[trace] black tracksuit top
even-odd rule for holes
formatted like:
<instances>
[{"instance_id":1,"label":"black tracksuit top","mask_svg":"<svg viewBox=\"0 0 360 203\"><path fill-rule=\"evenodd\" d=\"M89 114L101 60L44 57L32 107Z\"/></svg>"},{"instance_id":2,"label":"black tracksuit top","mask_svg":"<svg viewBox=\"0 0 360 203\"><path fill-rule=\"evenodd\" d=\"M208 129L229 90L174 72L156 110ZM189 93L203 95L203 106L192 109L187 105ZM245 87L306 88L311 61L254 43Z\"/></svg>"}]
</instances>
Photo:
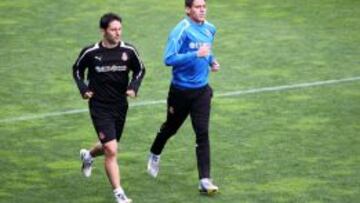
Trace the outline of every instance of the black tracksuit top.
<instances>
[{"instance_id":1,"label":"black tracksuit top","mask_svg":"<svg viewBox=\"0 0 360 203\"><path fill-rule=\"evenodd\" d=\"M100 42L84 48L73 66L73 76L82 96L87 91L92 91L94 94L92 99L97 101L110 103L117 102L126 101L126 90L131 89L137 93L145 73L145 68L134 46L124 42L120 42L119 45L113 48L106 48L102 46L101 42ZM129 83L129 72L132 71L132 77ZM87 70L87 79L84 78L86 68Z\"/></svg>"}]
</instances>

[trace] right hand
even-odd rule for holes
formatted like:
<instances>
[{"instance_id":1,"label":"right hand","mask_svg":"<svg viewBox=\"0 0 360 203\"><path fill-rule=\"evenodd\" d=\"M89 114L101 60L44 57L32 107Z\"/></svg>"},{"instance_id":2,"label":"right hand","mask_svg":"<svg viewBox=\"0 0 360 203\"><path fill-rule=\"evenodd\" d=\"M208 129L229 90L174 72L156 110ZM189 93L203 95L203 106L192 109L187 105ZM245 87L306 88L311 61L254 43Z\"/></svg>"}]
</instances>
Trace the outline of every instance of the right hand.
<instances>
[{"instance_id":1,"label":"right hand","mask_svg":"<svg viewBox=\"0 0 360 203\"><path fill-rule=\"evenodd\" d=\"M211 47L209 45L203 44L205 45L200 46L199 51L198 49L197 56L200 57L205 57L209 55L211 50Z\"/></svg>"},{"instance_id":2,"label":"right hand","mask_svg":"<svg viewBox=\"0 0 360 203\"><path fill-rule=\"evenodd\" d=\"M94 93L91 91L86 91L83 95L83 99L89 99L93 97Z\"/></svg>"}]
</instances>

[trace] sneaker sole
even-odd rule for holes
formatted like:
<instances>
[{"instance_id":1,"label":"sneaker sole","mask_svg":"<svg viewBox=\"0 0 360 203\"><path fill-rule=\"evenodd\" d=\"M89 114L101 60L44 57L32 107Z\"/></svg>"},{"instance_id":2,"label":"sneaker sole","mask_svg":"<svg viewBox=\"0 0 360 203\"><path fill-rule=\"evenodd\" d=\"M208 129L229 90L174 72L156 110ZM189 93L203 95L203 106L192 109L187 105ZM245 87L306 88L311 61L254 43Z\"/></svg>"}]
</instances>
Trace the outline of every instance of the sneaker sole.
<instances>
[{"instance_id":1,"label":"sneaker sole","mask_svg":"<svg viewBox=\"0 0 360 203\"><path fill-rule=\"evenodd\" d=\"M203 190L199 189L200 194L205 195L211 196L217 194L219 191L215 189L213 190Z\"/></svg>"},{"instance_id":2,"label":"sneaker sole","mask_svg":"<svg viewBox=\"0 0 360 203\"><path fill-rule=\"evenodd\" d=\"M150 171L152 170L147 169L148 176L149 174L151 177L156 178L158 174L159 173L154 174Z\"/></svg>"}]
</instances>

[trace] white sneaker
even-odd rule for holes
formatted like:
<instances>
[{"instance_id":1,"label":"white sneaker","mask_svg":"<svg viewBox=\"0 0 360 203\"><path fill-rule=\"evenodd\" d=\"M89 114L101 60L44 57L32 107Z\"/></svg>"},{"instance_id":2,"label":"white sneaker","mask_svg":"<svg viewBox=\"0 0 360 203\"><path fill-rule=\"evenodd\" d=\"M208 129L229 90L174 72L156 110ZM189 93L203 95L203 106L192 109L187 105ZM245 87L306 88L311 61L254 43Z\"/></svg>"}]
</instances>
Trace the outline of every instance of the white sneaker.
<instances>
[{"instance_id":1,"label":"white sneaker","mask_svg":"<svg viewBox=\"0 0 360 203\"><path fill-rule=\"evenodd\" d=\"M124 194L126 193L117 193L119 194L115 194L115 196L117 203L132 203L132 199L130 199Z\"/></svg>"},{"instance_id":2,"label":"white sneaker","mask_svg":"<svg viewBox=\"0 0 360 203\"><path fill-rule=\"evenodd\" d=\"M160 155L156 155L152 153L150 153L147 166L147 171L149 174L150 175L155 178L157 177L159 170L160 159Z\"/></svg>"},{"instance_id":3,"label":"white sneaker","mask_svg":"<svg viewBox=\"0 0 360 203\"><path fill-rule=\"evenodd\" d=\"M207 178L204 178L200 180L199 187L199 192L203 194L212 195L218 192L219 190L218 186L214 185L211 179Z\"/></svg>"},{"instance_id":4,"label":"white sneaker","mask_svg":"<svg viewBox=\"0 0 360 203\"><path fill-rule=\"evenodd\" d=\"M82 162L82 168L81 166L82 173L83 173L85 177L89 177L91 176L92 168L93 158L89 157L89 151L85 149L81 149L80 152L80 158Z\"/></svg>"}]
</instances>

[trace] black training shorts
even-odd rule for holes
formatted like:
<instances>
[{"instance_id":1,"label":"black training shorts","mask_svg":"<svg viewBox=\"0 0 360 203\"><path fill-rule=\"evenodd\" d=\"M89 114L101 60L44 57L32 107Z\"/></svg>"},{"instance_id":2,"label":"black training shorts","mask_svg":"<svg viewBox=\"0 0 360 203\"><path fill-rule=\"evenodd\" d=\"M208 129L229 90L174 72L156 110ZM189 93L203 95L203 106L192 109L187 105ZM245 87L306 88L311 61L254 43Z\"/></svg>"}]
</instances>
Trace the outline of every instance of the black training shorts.
<instances>
[{"instance_id":1,"label":"black training shorts","mask_svg":"<svg viewBox=\"0 0 360 203\"><path fill-rule=\"evenodd\" d=\"M128 104L126 100L126 102L111 103L106 103L90 99L89 103L89 107L91 118L99 139L101 143L105 143L115 139L118 141L120 140L125 122L128 108Z\"/></svg>"}]
</instances>

